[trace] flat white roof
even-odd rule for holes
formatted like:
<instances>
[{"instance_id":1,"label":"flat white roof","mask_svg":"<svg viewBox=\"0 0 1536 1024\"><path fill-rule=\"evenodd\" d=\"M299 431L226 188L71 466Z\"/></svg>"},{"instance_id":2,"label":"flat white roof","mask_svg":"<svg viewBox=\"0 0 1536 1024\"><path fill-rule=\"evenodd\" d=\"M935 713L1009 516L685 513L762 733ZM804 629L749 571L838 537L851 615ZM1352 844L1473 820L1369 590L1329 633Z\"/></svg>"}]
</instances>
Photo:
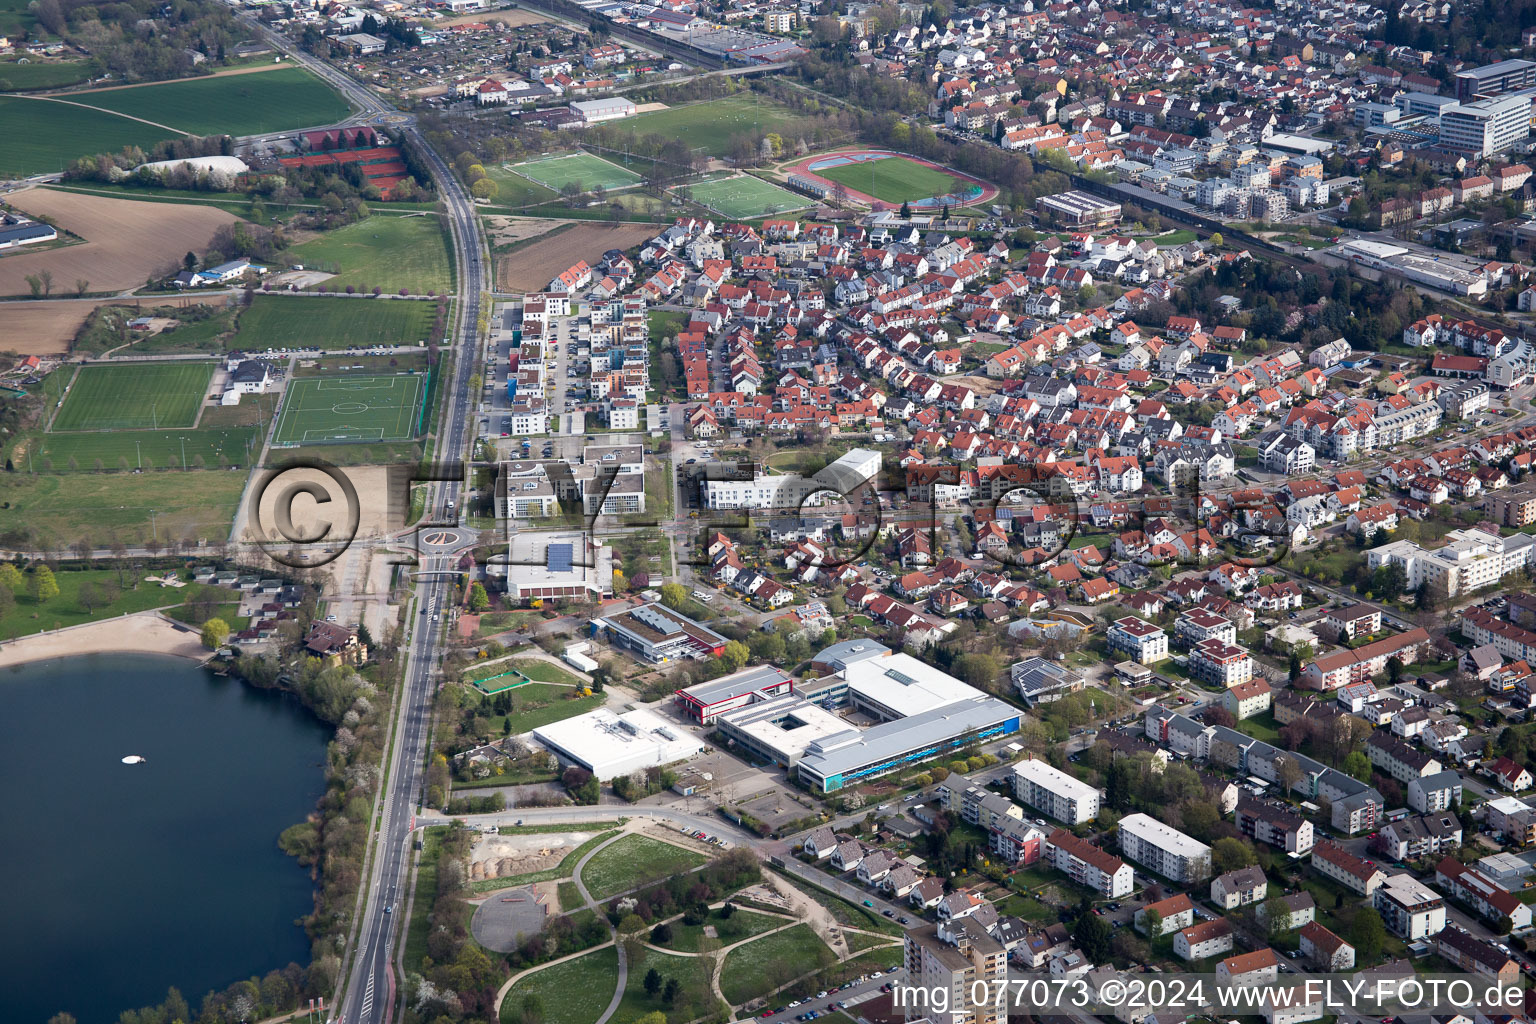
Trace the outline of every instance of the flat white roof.
<instances>
[{"instance_id":1,"label":"flat white roof","mask_svg":"<svg viewBox=\"0 0 1536 1024\"><path fill-rule=\"evenodd\" d=\"M905 718L961 701L986 696L983 692L905 653L896 653L889 656L849 664L843 672L851 694L889 710L898 717Z\"/></svg>"},{"instance_id":2,"label":"flat white roof","mask_svg":"<svg viewBox=\"0 0 1536 1024\"><path fill-rule=\"evenodd\" d=\"M1084 801L1096 798L1099 794L1097 789L1055 768L1043 760L1031 759L1016 765L1014 770L1016 774L1064 798Z\"/></svg>"},{"instance_id":3,"label":"flat white roof","mask_svg":"<svg viewBox=\"0 0 1536 1024\"><path fill-rule=\"evenodd\" d=\"M1210 847L1177 830L1142 813L1135 813L1122 818L1119 823L1119 828L1133 836L1176 856L1197 857L1210 854Z\"/></svg>"},{"instance_id":4,"label":"flat white roof","mask_svg":"<svg viewBox=\"0 0 1536 1024\"><path fill-rule=\"evenodd\" d=\"M717 721L728 735L733 731L748 738L787 763L797 762L811 744L827 737L852 730L848 723L814 703L797 696L785 695L720 714Z\"/></svg>"},{"instance_id":5,"label":"flat white roof","mask_svg":"<svg viewBox=\"0 0 1536 1024\"><path fill-rule=\"evenodd\" d=\"M553 749L569 761L583 765L604 780L642 768L656 767L684 759L701 749L703 743L684 727L669 721L646 709L638 709L619 715L605 707L534 729L533 734L540 742Z\"/></svg>"}]
</instances>

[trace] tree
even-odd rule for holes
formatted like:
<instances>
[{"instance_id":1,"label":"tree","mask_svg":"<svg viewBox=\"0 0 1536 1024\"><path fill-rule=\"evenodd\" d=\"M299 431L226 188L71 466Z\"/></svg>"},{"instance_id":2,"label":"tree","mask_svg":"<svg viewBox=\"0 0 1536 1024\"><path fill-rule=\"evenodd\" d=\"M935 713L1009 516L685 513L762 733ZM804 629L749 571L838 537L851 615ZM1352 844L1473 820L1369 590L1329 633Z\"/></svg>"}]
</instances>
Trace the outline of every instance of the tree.
<instances>
[{"instance_id":1,"label":"tree","mask_svg":"<svg viewBox=\"0 0 1536 1024\"><path fill-rule=\"evenodd\" d=\"M215 617L207 620L204 624L201 631L201 639L204 646L215 651L224 645L230 633L230 627L223 619Z\"/></svg>"},{"instance_id":2,"label":"tree","mask_svg":"<svg viewBox=\"0 0 1536 1024\"><path fill-rule=\"evenodd\" d=\"M14 593L23 585L24 579L22 573L12 562L0 563L0 585L10 590Z\"/></svg>"},{"instance_id":3,"label":"tree","mask_svg":"<svg viewBox=\"0 0 1536 1024\"><path fill-rule=\"evenodd\" d=\"M35 603L40 604L58 597L60 593L60 589L52 571L48 566L40 564L34 568L27 582L29 595Z\"/></svg>"},{"instance_id":4,"label":"tree","mask_svg":"<svg viewBox=\"0 0 1536 1024\"><path fill-rule=\"evenodd\" d=\"M94 608L102 603L100 588L94 583L90 581L82 582L77 592L77 603L89 614Z\"/></svg>"},{"instance_id":5,"label":"tree","mask_svg":"<svg viewBox=\"0 0 1536 1024\"><path fill-rule=\"evenodd\" d=\"M75 293L77 297L83 297L89 288L89 280L78 277L75 282Z\"/></svg>"},{"instance_id":6,"label":"tree","mask_svg":"<svg viewBox=\"0 0 1536 1024\"><path fill-rule=\"evenodd\" d=\"M199 261L194 251L189 251L183 256L182 264L185 270L189 272L196 270L198 262Z\"/></svg>"},{"instance_id":7,"label":"tree","mask_svg":"<svg viewBox=\"0 0 1536 1024\"><path fill-rule=\"evenodd\" d=\"M1150 938L1154 940L1161 936L1163 928L1162 916L1157 910L1147 909L1142 912L1141 930Z\"/></svg>"},{"instance_id":8,"label":"tree","mask_svg":"<svg viewBox=\"0 0 1536 1024\"><path fill-rule=\"evenodd\" d=\"M1341 767L1344 772L1360 781L1365 782L1369 781L1372 766L1367 756L1359 751L1352 751L1343 760Z\"/></svg>"},{"instance_id":9,"label":"tree","mask_svg":"<svg viewBox=\"0 0 1536 1024\"><path fill-rule=\"evenodd\" d=\"M682 986L676 978L668 978L663 990L663 1000L669 1006L673 1005L681 993Z\"/></svg>"},{"instance_id":10,"label":"tree","mask_svg":"<svg viewBox=\"0 0 1536 1024\"><path fill-rule=\"evenodd\" d=\"M663 922L654 927L650 937L652 943L659 945L666 945L670 944L673 938L673 933L670 924Z\"/></svg>"},{"instance_id":11,"label":"tree","mask_svg":"<svg viewBox=\"0 0 1536 1024\"><path fill-rule=\"evenodd\" d=\"M496 199L499 193L499 186L495 181L487 177L482 177L472 184L470 190L473 197L477 199L490 201Z\"/></svg>"},{"instance_id":12,"label":"tree","mask_svg":"<svg viewBox=\"0 0 1536 1024\"><path fill-rule=\"evenodd\" d=\"M654 997L661 991L663 984L663 979L659 972L655 967L651 967L644 976L643 985L645 991L648 996Z\"/></svg>"},{"instance_id":13,"label":"tree","mask_svg":"<svg viewBox=\"0 0 1536 1024\"><path fill-rule=\"evenodd\" d=\"M1224 240L1222 234L1218 232L1213 232L1209 239L1210 245L1213 247L1220 247L1224 244Z\"/></svg>"},{"instance_id":14,"label":"tree","mask_svg":"<svg viewBox=\"0 0 1536 1024\"><path fill-rule=\"evenodd\" d=\"M1400 562L1393 560L1385 563L1377 568L1371 575L1370 589L1380 600L1388 602L1398 600L1408 589L1408 582L1405 569Z\"/></svg>"},{"instance_id":15,"label":"tree","mask_svg":"<svg viewBox=\"0 0 1536 1024\"><path fill-rule=\"evenodd\" d=\"M1379 958L1385 937L1385 928L1379 913L1372 907L1367 906L1358 909L1350 928L1349 939L1358 954L1358 964L1363 967Z\"/></svg>"},{"instance_id":16,"label":"tree","mask_svg":"<svg viewBox=\"0 0 1536 1024\"><path fill-rule=\"evenodd\" d=\"M1262 905L1262 921L1267 930L1268 936L1272 942L1279 938L1287 929L1289 923L1290 909L1283 896L1277 894L1269 897Z\"/></svg>"},{"instance_id":17,"label":"tree","mask_svg":"<svg viewBox=\"0 0 1536 1024\"><path fill-rule=\"evenodd\" d=\"M1203 800L1187 802L1182 807L1181 812L1183 831L1198 839L1208 838L1220 821L1220 813L1213 803Z\"/></svg>"},{"instance_id":18,"label":"tree","mask_svg":"<svg viewBox=\"0 0 1536 1024\"><path fill-rule=\"evenodd\" d=\"M674 610L680 610L688 600L687 590L681 583L671 582L662 585L659 590L661 602Z\"/></svg>"},{"instance_id":19,"label":"tree","mask_svg":"<svg viewBox=\"0 0 1536 1024\"><path fill-rule=\"evenodd\" d=\"M736 672L745 666L750 656L749 648L739 641L732 640L725 643L720 660L725 667L727 673Z\"/></svg>"},{"instance_id":20,"label":"tree","mask_svg":"<svg viewBox=\"0 0 1536 1024\"><path fill-rule=\"evenodd\" d=\"M1112 931L1111 926L1098 914L1089 908L1079 916L1072 933L1074 942L1089 960L1096 963L1104 961L1111 954Z\"/></svg>"},{"instance_id":21,"label":"tree","mask_svg":"<svg viewBox=\"0 0 1536 1024\"><path fill-rule=\"evenodd\" d=\"M1229 836L1217 840L1212 847L1212 863L1219 872L1223 873L1256 864L1256 859L1251 845L1239 838Z\"/></svg>"},{"instance_id":22,"label":"tree","mask_svg":"<svg viewBox=\"0 0 1536 1024\"><path fill-rule=\"evenodd\" d=\"M471 586L469 594L469 606L472 612L482 613L490 609L490 600L484 586L481 582L476 581Z\"/></svg>"},{"instance_id":23,"label":"tree","mask_svg":"<svg viewBox=\"0 0 1536 1024\"><path fill-rule=\"evenodd\" d=\"M900 217L905 220L910 220L912 217L912 210L909 202L904 201L900 209L899 214Z\"/></svg>"},{"instance_id":24,"label":"tree","mask_svg":"<svg viewBox=\"0 0 1536 1024\"><path fill-rule=\"evenodd\" d=\"M973 687L982 688L996 679L1000 670L996 659L987 654L976 653L963 655L955 660L952 670L955 675Z\"/></svg>"}]
</instances>

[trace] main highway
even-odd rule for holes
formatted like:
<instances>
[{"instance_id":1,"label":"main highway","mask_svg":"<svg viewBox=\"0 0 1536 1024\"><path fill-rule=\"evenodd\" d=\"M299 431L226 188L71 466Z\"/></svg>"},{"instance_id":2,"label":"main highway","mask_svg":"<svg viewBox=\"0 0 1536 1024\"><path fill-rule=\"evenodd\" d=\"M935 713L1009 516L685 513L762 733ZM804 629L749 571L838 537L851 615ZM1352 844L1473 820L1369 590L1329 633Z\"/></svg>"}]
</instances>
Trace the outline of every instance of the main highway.
<instances>
[{"instance_id":1,"label":"main highway","mask_svg":"<svg viewBox=\"0 0 1536 1024\"><path fill-rule=\"evenodd\" d=\"M399 920L393 912L409 878L411 827L422 789L444 609L452 599L452 565L462 544L422 549L403 675L396 696L396 720L381 797L355 937L343 961L343 990L331 1019L350 1024L385 1024L391 1018L398 986L393 969ZM470 379L479 349L479 318L486 289L487 249L471 200L444 160L427 144L411 117L399 114L357 82L246 15L237 15L254 31L266 35L275 46L332 85L358 109L357 121L372 120L389 133L409 139L430 165L450 229L457 273L457 316L439 368L449 375L439 380L444 410L434 450L437 463L448 467L467 458L471 409ZM427 513L421 522L453 522L464 482L460 477L428 482ZM468 541L468 532L446 528L437 534Z\"/></svg>"}]
</instances>

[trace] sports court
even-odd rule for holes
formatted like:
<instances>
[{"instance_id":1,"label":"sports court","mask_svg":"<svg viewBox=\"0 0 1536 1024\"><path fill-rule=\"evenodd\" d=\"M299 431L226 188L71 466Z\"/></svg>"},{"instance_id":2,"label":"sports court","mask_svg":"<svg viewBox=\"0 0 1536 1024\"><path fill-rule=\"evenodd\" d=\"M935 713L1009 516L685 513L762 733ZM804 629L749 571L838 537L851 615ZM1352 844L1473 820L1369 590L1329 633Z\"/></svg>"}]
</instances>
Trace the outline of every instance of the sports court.
<instances>
[{"instance_id":1,"label":"sports court","mask_svg":"<svg viewBox=\"0 0 1536 1024\"><path fill-rule=\"evenodd\" d=\"M807 200L772 184L750 175L738 175L699 182L686 187L693 200L723 216L736 219L752 219L805 208L809 205Z\"/></svg>"},{"instance_id":2,"label":"sports court","mask_svg":"<svg viewBox=\"0 0 1536 1024\"><path fill-rule=\"evenodd\" d=\"M642 180L641 176L611 162L585 152L580 151L537 159L514 165L510 169L514 172L556 191L560 191L573 182L584 192L600 187L606 190L623 189L639 184Z\"/></svg>"},{"instance_id":3,"label":"sports court","mask_svg":"<svg viewBox=\"0 0 1536 1024\"><path fill-rule=\"evenodd\" d=\"M423 378L415 375L299 378L288 385L273 442L281 445L338 442L376 442L408 440L416 437Z\"/></svg>"}]
</instances>

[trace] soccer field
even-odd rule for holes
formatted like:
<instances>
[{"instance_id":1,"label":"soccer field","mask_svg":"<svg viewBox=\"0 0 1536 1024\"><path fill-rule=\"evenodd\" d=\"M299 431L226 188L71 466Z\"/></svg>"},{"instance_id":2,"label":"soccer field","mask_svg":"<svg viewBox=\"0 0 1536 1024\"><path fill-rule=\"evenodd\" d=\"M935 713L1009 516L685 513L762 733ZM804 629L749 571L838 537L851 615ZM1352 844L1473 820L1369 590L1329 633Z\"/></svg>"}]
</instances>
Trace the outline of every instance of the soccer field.
<instances>
[{"instance_id":1,"label":"soccer field","mask_svg":"<svg viewBox=\"0 0 1536 1024\"><path fill-rule=\"evenodd\" d=\"M693 200L726 217L741 219L751 219L806 208L810 201L749 174L700 182L687 187Z\"/></svg>"},{"instance_id":2,"label":"soccer field","mask_svg":"<svg viewBox=\"0 0 1536 1024\"><path fill-rule=\"evenodd\" d=\"M248 464L253 461L253 451L259 451L259 430L255 425L217 429L122 431L79 433L50 433L38 435L28 451L34 469L56 472L204 467L211 468Z\"/></svg>"},{"instance_id":3,"label":"soccer field","mask_svg":"<svg viewBox=\"0 0 1536 1024\"><path fill-rule=\"evenodd\" d=\"M81 368L52 426L53 431L92 430L116 430L190 427L194 423L213 372L212 362L189 362L124 365L89 365Z\"/></svg>"},{"instance_id":4,"label":"soccer field","mask_svg":"<svg viewBox=\"0 0 1536 1024\"><path fill-rule=\"evenodd\" d=\"M607 190L627 188L637 184L642 180L640 176L602 158L583 152L576 152L529 161L512 166L511 170L558 192L573 182L584 192L600 187Z\"/></svg>"},{"instance_id":5,"label":"soccer field","mask_svg":"<svg viewBox=\"0 0 1536 1024\"><path fill-rule=\"evenodd\" d=\"M927 199L966 189L966 183L940 170L925 166L903 157L887 156L813 170L816 174L883 201L896 203Z\"/></svg>"},{"instance_id":6,"label":"soccer field","mask_svg":"<svg viewBox=\"0 0 1536 1024\"><path fill-rule=\"evenodd\" d=\"M274 442L278 444L408 440L416 435L423 378L415 375L300 378L289 383L280 415Z\"/></svg>"}]
</instances>

